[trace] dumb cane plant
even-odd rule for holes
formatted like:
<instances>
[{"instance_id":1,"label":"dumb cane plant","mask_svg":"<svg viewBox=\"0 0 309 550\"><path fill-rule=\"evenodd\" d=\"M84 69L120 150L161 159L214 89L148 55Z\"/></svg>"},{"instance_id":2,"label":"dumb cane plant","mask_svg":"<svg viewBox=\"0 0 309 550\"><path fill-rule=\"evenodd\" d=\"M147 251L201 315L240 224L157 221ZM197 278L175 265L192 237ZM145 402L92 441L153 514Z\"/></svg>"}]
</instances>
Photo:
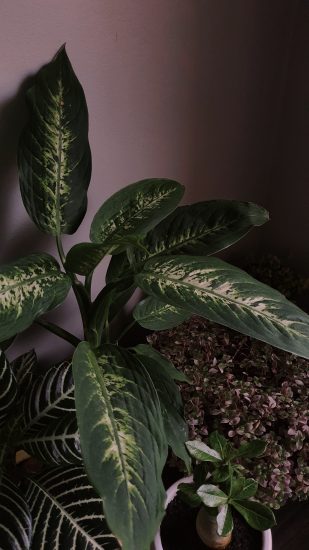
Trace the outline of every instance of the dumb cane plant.
<instances>
[{"instance_id":1,"label":"dumb cane plant","mask_svg":"<svg viewBox=\"0 0 309 550\"><path fill-rule=\"evenodd\" d=\"M239 463L239 459L245 457L257 460L265 451L267 443L257 439L241 445L238 449L233 447L227 439L216 431L211 433L209 437L209 446L198 440L186 442L186 446L190 455L196 462L192 483L181 483L178 488L180 497L192 507L200 507L196 522L197 530L201 538L209 548L226 548L232 539L233 523L232 509L236 510L252 528L260 531L268 529L276 524L274 515L271 509L255 499L258 484L256 480L244 476L244 469Z\"/></svg>"},{"instance_id":2,"label":"dumb cane plant","mask_svg":"<svg viewBox=\"0 0 309 550\"><path fill-rule=\"evenodd\" d=\"M65 255L60 236L73 233L81 222L86 211L91 168L91 157L88 140L88 114L83 91L63 47L53 60L40 70L27 94L29 119L20 140L18 158L22 199L29 215L40 230L55 237L62 266L49 254L33 254L2 267L0 273L0 333L1 337L0 396L1 445L0 450L0 539L2 548L53 548L148 550L163 516L165 495L161 479L168 446L189 465L190 460L185 448L187 429L181 415L181 402L175 380L184 378L171 363L147 345L126 348L122 345L122 335L110 330L112 319L138 286L147 295L133 310L134 321L144 327L158 330L175 326L194 313L304 357L309 357L309 317L282 295L212 255L239 240L252 228L268 221L267 211L255 204L220 200L178 207L184 191L180 183L165 179L150 179L137 182L116 193L100 207L91 225L90 242L76 245ZM30 326L35 321L70 342L75 348L73 359L41 373L32 352L9 364L4 353L10 339ZM84 332L84 341L40 317L64 301L70 289L74 291L80 309ZM104 288L93 301L91 297L91 280L94 269L105 255L112 256ZM15 453L22 449L43 464L42 472L21 474L15 463Z\"/></svg>"}]
</instances>

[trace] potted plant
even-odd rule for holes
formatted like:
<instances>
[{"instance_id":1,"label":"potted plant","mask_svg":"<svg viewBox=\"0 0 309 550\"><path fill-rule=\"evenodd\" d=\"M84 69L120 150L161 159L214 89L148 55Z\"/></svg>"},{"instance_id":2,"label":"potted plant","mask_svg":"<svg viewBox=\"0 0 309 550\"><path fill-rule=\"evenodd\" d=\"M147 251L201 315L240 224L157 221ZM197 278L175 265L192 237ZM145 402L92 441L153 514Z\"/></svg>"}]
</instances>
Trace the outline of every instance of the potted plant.
<instances>
[{"instance_id":1,"label":"potted plant","mask_svg":"<svg viewBox=\"0 0 309 550\"><path fill-rule=\"evenodd\" d=\"M172 364L149 346L123 347L123 333L113 323L116 314L138 286L147 296L133 311L134 322L157 329L175 325L193 314L198 314L297 354L309 357L309 317L279 293L255 280L244 272L211 255L236 242L252 228L267 221L268 213L256 204L231 201L212 201L178 207L184 191L183 186L173 180L149 179L134 183L117 192L100 207L91 224L90 243L76 244L66 255L61 235L74 233L85 216L91 169L91 157L88 139L88 115L84 93L63 47L51 62L40 70L27 94L29 119L20 139L18 154L21 194L26 210L39 229L56 239L61 266L50 254L36 252L2 267L0 271L0 339L1 343L0 396L1 445L0 450L0 538L3 547L56 549L122 548L126 550L148 550L164 514L165 492L160 478L169 447L189 464L189 458L184 445L188 438L176 379L185 380ZM9 364L4 352L11 340L35 322L70 342L75 349L72 360L42 371L32 352ZM72 288L79 306L83 328L82 339L41 317L63 302ZM93 300L91 289L92 272L104 256L112 256L105 287ZM27 466L16 466L16 452L22 450L32 456Z\"/></svg>"},{"instance_id":2,"label":"potted plant","mask_svg":"<svg viewBox=\"0 0 309 550\"><path fill-rule=\"evenodd\" d=\"M235 447L257 438L261 439L267 446L264 454L256 461L246 457L241 458L244 473L253 477L258 481L257 498L274 509L282 508L287 502L307 500L309 492L309 437L307 407L309 397L308 372L308 360L295 356L196 316L176 328L151 334L148 338L149 342L172 362L181 373L190 377L191 383L180 383L180 390L184 406L184 416L188 426L190 439L204 439L212 430L217 430L228 438ZM184 472L183 464L171 457L169 463Z\"/></svg>"},{"instance_id":3,"label":"potted plant","mask_svg":"<svg viewBox=\"0 0 309 550\"><path fill-rule=\"evenodd\" d=\"M202 544L198 548L206 547L212 550L223 550L230 545L232 538L237 538L237 529L234 535L233 511L239 513L247 523L249 527L258 531L264 531L261 549L266 550L272 550L270 528L276 524L274 514L270 508L255 499L258 483L254 479L243 476L243 469L239 463L239 458L245 456L252 458L256 460L265 452L266 444L259 440L253 440L249 443L241 445L238 449L234 448L225 437L217 431L211 433L209 437L209 443L211 447L198 440L186 442L186 446L190 455L195 460L195 465L192 476L179 480L167 492L167 507L177 495L188 507L196 508L195 516L190 513L190 518L194 520L196 530ZM237 542L235 547L244 550L251 548L251 542ZM167 544L167 549L176 548L183 549L180 542L183 533L179 533L177 542L174 546ZM162 550L162 545L160 533L158 533L154 550ZM187 547L187 541L183 541L183 548ZM177 514L176 506L171 513Z\"/></svg>"}]
</instances>

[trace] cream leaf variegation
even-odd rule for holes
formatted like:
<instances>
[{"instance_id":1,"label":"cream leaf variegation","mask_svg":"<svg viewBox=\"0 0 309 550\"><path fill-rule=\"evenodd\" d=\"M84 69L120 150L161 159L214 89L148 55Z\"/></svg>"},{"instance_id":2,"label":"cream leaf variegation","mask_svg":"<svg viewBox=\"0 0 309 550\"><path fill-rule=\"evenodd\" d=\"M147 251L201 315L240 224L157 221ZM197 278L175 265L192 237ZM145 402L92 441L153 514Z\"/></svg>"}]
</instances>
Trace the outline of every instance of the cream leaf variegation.
<instances>
[{"instance_id":1,"label":"cream leaf variegation","mask_svg":"<svg viewBox=\"0 0 309 550\"><path fill-rule=\"evenodd\" d=\"M148 297L138 303L133 311L133 318L143 327L150 330L163 330L170 329L179 325L189 318L192 315L184 309L170 304L165 303L153 297Z\"/></svg>"},{"instance_id":2,"label":"cream leaf variegation","mask_svg":"<svg viewBox=\"0 0 309 550\"><path fill-rule=\"evenodd\" d=\"M73 369L75 384L75 394L78 424L80 432L82 450L87 472L94 486L102 498L108 524L121 543L123 550L148 550L153 539L158 525L163 514L164 502L164 492L161 479L161 472L166 456L166 445L159 401L149 376L138 360L134 359L127 351L112 345L104 345L96 355L87 343L83 342L78 346L73 359Z\"/></svg>"},{"instance_id":3,"label":"cream leaf variegation","mask_svg":"<svg viewBox=\"0 0 309 550\"><path fill-rule=\"evenodd\" d=\"M74 233L84 216L87 204L87 193L91 172L91 155L88 140L88 115L84 92L74 72L63 46L51 62L46 65L40 70L27 94L30 116L20 140L18 158L21 192L25 208L32 219L41 230L50 234Z\"/></svg>"},{"instance_id":4,"label":"cream leaf variegation","mask_svg":"<svg viewBox=\"0 0 309 550\"><path fill-rule=\"evenodd\" d=\"M148 294L174 306L185 308L195 314L203 316L211 320L290 352L304 357L309 358L309 316L289 301L280 293L254 279L245 272L221 260L214 258L183 256L176 256L150 260L146 263L142 272L136 275L136 283Z\"/></svg>"},{"instance_id":5,"label":"cream leaf variegation","mask_svg":"<svg viewBox=\"0 0 309 550\"><path fill-rule=\"evenodd\" d=\"M65 298L71 285L70 278L59 270L59 266L55 259L47 254L34 254L20 259L14 263L3 266L0 270L0 340L5 340L27 328L31 325L35 318L60 304Z\"/></svg>"},{"instance_id":6,"label":"cream leaf variegation","mask_svg":"<svg viewBox=\"0 0 309 550\"><path fill-rule=\"evenodd\" d=\"M0 548L6 550L30 550L32 531L32 520L28 504L20 488L5 474L0 471Z\"/></svg>"}]
</instances>

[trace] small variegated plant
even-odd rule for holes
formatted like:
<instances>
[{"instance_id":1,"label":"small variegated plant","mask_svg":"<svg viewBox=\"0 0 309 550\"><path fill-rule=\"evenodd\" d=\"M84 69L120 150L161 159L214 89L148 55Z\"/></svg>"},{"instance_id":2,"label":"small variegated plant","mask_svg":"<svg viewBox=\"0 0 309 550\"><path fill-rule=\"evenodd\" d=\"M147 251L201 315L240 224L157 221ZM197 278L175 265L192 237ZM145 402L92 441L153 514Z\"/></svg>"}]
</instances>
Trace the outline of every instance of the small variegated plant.
<instances>
[{"instance_id":1,"label":"small variegated plant","mask_svg":"<svg viewBox=\"0 0 309 550\"><path fill-rule=\"evenodd\" d=\"M169 446L190 468L190 458L184 445L188 438L179 391L175 381L185 378L171 363L148 345L125 347L123 337L130 325L120 333L113 319L139 286L146 296L134 309L133 322L153 331L173 327L193 315L197 314L296 354L309 358L309 317L279 293L212 255L236 242L252 228L268 221L268 213L253 203L219 200L178 207L184 192L183 185L168 179L147 179L132 184L117 192L100 207L91 225L90 242L77 244L65 255L61 235L74 233L85 216L91 169L91 155L88 140L88 113L83 91L63 47L51 62L40 70L27 94L29 119L19 142L18 161L22 198L27 212L38 228L56 239L61 265L49 254L32 254L0 268L0 428L0 540L3 548L100 549L148 550L164 513L165 494L161 477ZM5 349L17 335L35 322L68 341L76 348L72 362L64 362L41 373L33 352L10 364L5 356ZM74 291L80 309L83 332L83 340L41 317L64 301L70 289ZM93 300L91 291L92 274L104 256L111 256L105 287ZM41 464L40 473L34 468L21 469L15 465L15 451L23 451Z\"/></svg>"},{"instance_id":2,"label":"small variegated plant","mask_svg":"<svg viewBox=\"0 0 309 550\"><path fill-rule=\"evenodd\" d=\"M209 548L225 548L230 542L233 529L233 522L232 509L236 510L252 528L261 531L271 528L276 523L274 515L271 509L255 499L258 483L252 478L248 478L243 475L243 469L239 464L239 458L246 457L258 460L265 451L266 445L263 441L256 439L242 445L237 449L222 435L216 431L211 433L208 441L210 446L198 440L190 441L186 443L189 454L196 462L192 483L183 483L179 485L179 493L181 498L192 507L201 507L197 520L197 529L200 536Z\"/></svg>"}]
</instances>

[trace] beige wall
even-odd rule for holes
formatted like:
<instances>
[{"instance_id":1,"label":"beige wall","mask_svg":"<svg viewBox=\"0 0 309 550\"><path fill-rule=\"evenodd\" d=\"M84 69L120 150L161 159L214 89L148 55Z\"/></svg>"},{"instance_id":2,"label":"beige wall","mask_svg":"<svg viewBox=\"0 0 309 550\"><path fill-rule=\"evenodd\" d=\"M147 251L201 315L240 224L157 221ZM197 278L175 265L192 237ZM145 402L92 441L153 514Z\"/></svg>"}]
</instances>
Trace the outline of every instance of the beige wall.
<instances>
[{"instance_id":1,"label":"beige wall","mask_svg":"<svg viewBox=\"0 0 309 550\"><path fill-rule=\"evenodd\" d=\"M65 239L65 248L81 240L87 240L90 222L98 206L109 195L127 183L146 177L172 177L187 185L186 201L225 197L259 202L271 210L273 223L248 240L248 247L263 250L267 248L291 256L296 264L306 266L308 223L308 139L309 9L304 1L286 0L113 0L0 0L0 185L1 189L0 218L2 241L0 256L1 263L35 250L54 249L50 237L38 234L24 212L19 195L15 162L16 144L25 116L22 98L26 79L52 57L62 43L67 42L67 50L77 74L85 89L90 115L90 137L93 155L93 174L89 197L89 212L82 226L74 236ZM25 350L38 336L40 354L48 356L51 343L58 346L57 355L60 359L66 348L39 330L35 333L28 331L20 340L20 349ZM71 305L62 312L63 325L79 331L76 311L72 300ZM95 281L97 287L104 274L102 269Z\"/></svg>"}]
</instances>

